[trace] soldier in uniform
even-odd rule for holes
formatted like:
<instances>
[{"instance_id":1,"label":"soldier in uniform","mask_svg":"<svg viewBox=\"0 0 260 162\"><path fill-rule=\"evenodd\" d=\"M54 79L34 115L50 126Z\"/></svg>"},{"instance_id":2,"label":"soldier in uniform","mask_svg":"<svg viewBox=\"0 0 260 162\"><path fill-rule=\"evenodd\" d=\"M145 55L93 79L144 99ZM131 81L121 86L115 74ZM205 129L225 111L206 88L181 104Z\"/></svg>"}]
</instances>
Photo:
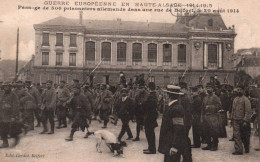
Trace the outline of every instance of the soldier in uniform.
<instances>
[{"instance_id":1,"label":"soldier in uniform","mask_svg":"<svg viewBox=\"0 0 260 162\"><path fill-rule=\"evenodd\" d=\"M143 150L143 153L146 154L155 154L156 152L155 138L155 134L154 130L157 126L158 127L157 119L158 115L157 109L158 103L158 99L156 91L155 92L156 87L154 82L150 82L148 85L149 91L149 93L145 102L144 103L144 121L145 133L148 144L148 149Z\"/></svg>"},{"instance_id":2,"label":"soldier in uniform","mask_svg":"<svg viewBox=\"0 0 260 162\"><path fill-rule=\"evenodd\" d=\"M88 83L84 86L84 95L85 95L87 100L90 105L90 107L93 114L95 108L94 105L94 97L93 90L92 92ZM91 120L90 121L91 123Z\"/></svg>"},{"instance_id":3,"label":"soldier in uniform","mask_svg":"<svg viewBox=\"0 0 260 162\"><path fill-rule=\"evenodd\" d=\"M19 106L20 110L22 113L22 118L24 123L30 126L29 130L34 130L34 110L37 106L32 95L24 88L24 85L22 81L18 81L15 83L15 87L13 91L17 96L19 101Z\"/></svg>"},{"instance_id":4,"label":"soldier in uniform","mask_svg":"<svg viewBox=\"0 0 260 162\"><path fill-rule=\"evenodd\" d=\"M72 111L72 120L73 120L71 132L69 137L64 140L71 141L73 140L74 133L80 128L83 132L84 131L86 130L84 129L89 127L89 120L91 120L91 110L90 105L81 91L81 87L79 85L75 85L72 89L73 93L74 93L73 98L69 101L68 105ZM86 133L86 135L85 138L87 135Z\"/></svg>"},{"instance_id":5,"label":"soldier in uniform","mask_svg":"<svg viewBox=\"0 0 260 162\"><path fill-rule=\"evenodd\" d=\"M189 129L190 131L192 121L191 108L192 99L190 94L187 90L187 83L183 82L180 82L179 85L181 87L181 91L185 94L180 97L180 102L182 103L184 110L184 124L186 128L186 134L188 137L189 133Z\"/></svg>"},{"instance_id":6,"label":"soldier in uniform","mask_svg":"<svg viewBox=\"0 0 260 162\"><path fill-rule=\"evenodd\" d=\"M1 139L3 140L3 144L0 147L1 148L5 148L9 147L8 139L8 135L9 135L14 138L15 138L15 144L17 144L19 139L18 135L21 133L21 129L22 125L18 123L20 123L21 115L19 109L19 101L16 95L11 90L11 84L7 83L3 83L5 84L2 84L3 91L3 95L0 96L0 131Z\"/></svg>"},{"instance_id":7,"label":"soldier in uniform","mask_svg":"<svg viewBox=\"0 0 260 162\"><path fill-rule=\"evenodd\" d=\"M64 128L68 127L67 126L66 116L67 110L66 103L69 99L70 97L70 93L68 89L68 88L65 87L66 82L63 79L60 83L60 84L57 90L57 106L56 104L57 109L58 125L57 129ZM62 125L64 126L61 126Z\"/></svg>"},{"instance_id":8,"label":"soldier in uniform","mask_svg":"<svg viewBox=\"0 0 260 162\"><path fill-rule=\"evenodd\" d=\"M99 95L97 99L97 107L100 111L99 113L100 119L104 121L104 124L102 128L107 128L107 124L109 121L109 117L111 109L112 96L112 92L111 92L108 90L106 90L106 86L105 84L101 84L100 86L100 90Z\"/></svg>"},{"instance_id":9,"label":"soldier in uniform","mask_svg":"<svg viewBox=\"0 0 260 162\"><path fill-rule=\"evenodd\" d=\"M169 99L169 103L165 106L165 110L163 115L159 139L159 146L158 151L163 154L164 154L164 162L180 162L181 156L182 154L183 158L183 162L192 162L191 148L189 139L188 138L185 134L186 134L186 129L184 125L184 110L182 105L179 100L179 96L185 94L181 92L180 91L180 87L178 86L171 85L167 85L167 89L166 91L168 95Z\"/></svg>"},{"instance_id":10,"label":"soldier in uniform","mask_svg":"<svg viewBox=\"0 0 260 162\"><path fill-rule=\"evenodd\" d=\"M234 155L242 155L243 153L243 147L242 143L244 144L245 152L245 153L249 153L250 137L251 128L250 124L252 111L251 106L251 104L249 100L245 95L244 97L244 88L243 86L239 86L235 89L237 89L237 94L238 96L234 99L232 107L233 130L233 134L235 143L235 152L231 153Z\"/></svg>"},{"instance_id":11,"label":"soldier in uniform","mask_svg":"<svg viewBox=\"0 0 260 162\"><path fill-rule=\"evenodd\" d=\"M33 97L33 101L32 106L36 106L34 107L32 107L32 109L37 121L37 123L36 127L39 127L40 125L40 111L39 113L41 102L41 96L38 90L37 88L36 90L36 88L32 86L32 82L28 80L26 81L25 82L25 86L29 94ZM32 124L34 123L33 121Z\"/></svg>"},{"instance_id":12,"label":"soldier in uniform","mask_svg":"<svg viewBox=\"0 0 260 162\"><path fill-rule=\"evenodd\" d=\"M192 148L200 148L201 144L201 125L200 121L201 117L202 101L201 97L198 94L198 89L197 87L193 87L192 90L192 103L191 107L192 117L192 127L193 139L193 143Z\"/></svg>"},{"instance_id":13,"label":"soldier in uniform","mask_svg":"<svg viewBox=\"0 0 260 162\"><path fill-rule=\"evenodd\" d=\"M218 112L221 108L221 102L219 98L213 93L213 88L211 84L207 84L206 88L207 92L207 94L203 101L202 113L202 117L205 134L206 138L207 146L201 149L206 150L216 151L218 148L218 142L219 142L218 138L220 134L220 128L222 128L222 126L220 122L219 121Z\"/></svg>"},{"instance_id":14,"label":"soldier in uniform","mask_svg":"<svg viewBox=\"0 0 260 162\"><path fill-rule=\"evenodd\" d=\"M140 136L140 132L144 124L144 109L143 105L146 100L148 93L145 89L144 84L140 84L139 87L139 88L136 93L135 100L135 106L134 104L135 109L134 113L136 118L136 138L132 140L134 141L140 141L139 134Z\"/></svg>"},{"instance_id":15,"label":"soldier in uniform","mask_svg":"<svg viewBox=\"0 0 260 162\"><path fill-rule=\"evenodd\" d=\"M124 136L125 132L126 132L128 136L127 140L132 139L133 137L132 133L129 126L129 122L133 117L133 102L134 102L128 95L128 90L124 88L122 88L120 92L120 94L117 100L116 101L115 106L115 110L122 122L122 125L121 130L118 136L118 141L121 141L121 138Z\"/></svg>"},{"instance_id":16,"label":"soldier in uniform","mask_svg":"<svg viewBox=\"0 0 260 162\"><path fill-rule=\"evenodd\" d=\"M47 134L54 134L54 129L55 125L54 120L54 112L56 108L56 92L54 88L52 87L52 83L54 83L50 80L49 79L46 83L46 89L43 91L42 96L42 107L41 105L42 114L43 130L40 134L44 134L48 132L47 124L47 120L49 120L51 127L51 131Z\"/></svg>"}]
</instances>

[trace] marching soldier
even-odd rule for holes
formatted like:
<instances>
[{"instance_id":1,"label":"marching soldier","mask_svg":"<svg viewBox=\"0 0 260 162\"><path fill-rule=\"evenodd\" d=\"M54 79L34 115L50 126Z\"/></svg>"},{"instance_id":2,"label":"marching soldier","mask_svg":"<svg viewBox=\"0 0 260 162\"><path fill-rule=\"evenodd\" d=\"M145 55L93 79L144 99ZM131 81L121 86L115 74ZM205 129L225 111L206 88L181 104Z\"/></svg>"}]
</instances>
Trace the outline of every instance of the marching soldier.
<instances>
[{"instance_id":1,"label":"marching soldier","mask_svg":"<svg viewBox=\"0 0 260 162\"><path fill-rule=\"evenodd\" d=\"M187 90L187 83L183 82L180 82L179 85L181 88L181 92L182 92L185 94L181 96L180 101L182 103L184 110L184 123L186 124L184 124L186 128L186 133L187 137L189 135L189 131L191 127L192 120L191 109L191 103L192 101L190 93Z\"/></svg>"},{"instance_id":2,"label":"marching soldier","mask_svg":"<svg viewBox=\"0 0 260 162\"><path fill-rule=\"evenodd\" d=\"M11 84L7 83L3 83L5 84L2 84L3 90L3 95L0 96L0 131L1 139L3 140L3 144L0 147L1 148L5 148L9 147L8 139L8 135L15 138L15 143L17 143L19 138L18 136L21 132L21 130L18 124L19 124L20 118L19 105L19 101L16 95L11 90Z\"/></svg>"},{"instance_id":3,"label":"marching soldier","mask_svg":"<svg viewBox=\"0 0 260 162\"><path fill-rule=\"evenodd\" d=\"M202 103L202 99L201 98L199 94L198 96L198 89L197 87L193 87L192 90L193 95L192 102L191 110L192 114L192 125L193 139L193 143L192 148L200 148L201 144L201 126L200 120L201 116Z\"/></svg>"},{"instance_id":4,"label":"marching soldier","mask_svg":"<svg viewBox=\"0 0 260 162\"><path fill-rule=\"evenodd\" d=\"M133 100L128 96L128 92L127 89L123 88L120 92L121 92L120 97L119 96L117 101L116 99L115 108L116 113L117 111L118 116L121 120L122 121L122 125L121 130L118 136L118 141L121 141L121 138L124 136L125 132L126 132L128 136L127 140L132 139L133 137L132 133L129 126L129 122L133 117Z\"/></svg>"},{"instance_id":5,"label":"marching soldier","mask_svg":"<svg viewBox=\"0 0 260 162\"><path fill-rule=\"evenodd\" d=\"M206 88L207 92L207 94L203 101L202 116L202 118L204 125L203 124L204 127L207 145L207 146L201 149L206 150L216 151L218 148L218 142L219 142L218 138L220 134L220 127L223 127L220 124L218 116L218 112L221 108L221 102L219 98L213 93L213 88L211 84L207 84Z\"/></svg>"},{"instance_id":6,"label":"marching soldier","mask_svg":"<svg viewBox=\"0 0 260 162\"><path fill-rule=\"evenodd\" d=\"M40 134L44 134L48 132L47 124L47 120L49 120L51 127L51 131L47 134L54 134L54 125L55 127L54 118L54 112L56 108L56 92L54 88L52 87L52 83L54 83L50 80L49 79L46 83L46 89L43 91L42 96L42 103L41 107L42 113L43 130Z\"/></svg>"},{"instance_id":7,"label":"marching soldier","mask_svg":"<svg viewBox=\"0 0 260 162\"><path fill-rule=\"evenodd\" d=\"M145 134L147 139L148 145L148 149L143 150L143 153L146 154L155 154L156 152L155 138L155 134L154 130L157 126L158 127L157 119L158 115L157 109L158 103L158 99L157 94L155 90L156 87L154 82L150 82L148 85L149 89L149 93L144 104L144 120Z\"/></svg>"},{"instance_id":8,"label":"marching soldier","mask_svg":"<svg viewBox=\"0 0 260 162\"><path fill-rule=\"evenodd\" d=\"M97 101L97 107L100 112L99 111L100 116L99 114L101 120L104 120L104 124L102 128L107 128L107 124L109 121L109 116L111 109L112 96L112 92L111 92L108 90L106 90L106 86L105 84L101 84L100 86L100 90L99 95Z\"/></svg>"},{"instance_id":9,"label":"marching soldier","mask_svg":"<svg viewBox=\"0 0 260 162\"><path fill-rule=\"evenodd\" d=\"M139 88L136 93L135 100L135 109L134 113L135 111L136 123L136 138L132 140L135 141L140 141L139 134L140 136L140 132L144 124L144 109L143 105L146 100L148 93L145 89L144 84L140 84L139 87Z\"/></svg>"},{"instance_id":10,"label":"marching soldier","mask_svg":"<svg viewBox=\"0 0 260 162\"><path fill-rule=\"evenodd\" d=\"M233 134L235 143L235 152L231 153L234 155L242 155L243 153L243 147L242 143L244 144L245 152L245 153L249 153L250 137L251 128L250 124L252 111L251 106L251 104L249 100L245 95L244 97L244 88L243 86L239 86L235 89L237 89L237 94L238 96L234 99L232 107L233 130Z\"/></svg>"},{"instance_id":11,"label":"marching soldier","mask_svg":"<svg viewBox=\"0 0 260 162\"><path fill-rule=\"evenodd\" d=\"M24 85L22 81L17 81L15 84L15 89L12 91L17 95L19 102L19 106L21 113L22 111L22 116L23 122L29 126L29 130L34 130L34 111L37 106L32 95L24 88Z\"/></svg>"},{"instance_id":12,"label":"marching soldier","mask_svg":"<svg viewBox=\"0 0 260 162\"><path fill-rule=\"evenodd\" d=\"M72 111L72 118L73 122L71 128L72 126L71 132L69 137L64 140L71 141L73 140L74 133L80 128L84 132L86 127L88 130L89 124L89 120L91 120L91 110L90 105L81 91L81 87L78 85L74 85L73 89L72 87L73 94L74 92L73 98L69 101L68 105ZM87 138L88 134L87 133L85 137Z\"/></svg>"},{"instance_id":13,"label":"marching soldier","mask_svg":"<svg viewBox=\"0 0 260 162\"><path fill-rule=\"evenodd\" d=\"M32 107L37 121L37 123L36 127L39 127L40 125L40 110L41 100L41 96L38 90L37 88L36 90L36 88L32 86L32 82L28 80L29 81L25 81L25 86L27 89L27 90L29 93L33 98L33 102L34 102L32 106L36 106L34 107Z\"/></svg>"},{"instance_id":14,"label":"marching soldier","mask_svg":"<svg viewBox=\"0 0 260 162\"><path fill-rule=\"evenodd\" d=\"M67 126L66 116L67 110L66 103L69 99L70 98L70 94L69 90L65 87L66 82L63 79L60 83L60 84L57 90L57 106L56 104L57 109L58 125L57 129L64 128L68 127ZM64 126L61 126L62 125Z\"/></svg>"},{"instance_id":15,"label":"marching soldier","mask_svg":"<svg viewBox=\"0 0 260 162\"><path fill-rule=\"evenodd\" d=\"M183 162L192 162L191 148L189 138L185 135L186 133L186 129L184 125L184 110L182 105L179 100L179 96L185 94L181 92L180 91L180 86L168 85L166 91L169 98L169 103L165 106L165 110L163 115L161 127L160 132L159 142L159 146L158 151L163 154L164 154L164 162L180 162L181 156L182 154L183 158Z\"/></svg>"}]
</instances>

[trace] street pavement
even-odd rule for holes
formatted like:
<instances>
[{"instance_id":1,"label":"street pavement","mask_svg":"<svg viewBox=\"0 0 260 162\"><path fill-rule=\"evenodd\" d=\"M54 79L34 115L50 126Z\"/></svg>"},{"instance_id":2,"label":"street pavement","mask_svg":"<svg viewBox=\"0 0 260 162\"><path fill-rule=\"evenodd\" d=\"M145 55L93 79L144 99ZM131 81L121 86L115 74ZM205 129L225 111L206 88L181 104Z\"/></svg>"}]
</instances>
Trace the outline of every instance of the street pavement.
<instances>
[{"instance_id":1,"label":"street pavement","mask_svg":"<svg viewBox=\"0 0 260 162\"><path fill-rule=\"evenodd\" d=\"M81 131L76 132L74 136L74 140L70 142L65 141L65 139L70 133L70 127L56 130L54 135L43 134L45 135L38 134L43 128L37 128L33 131L28 132L28 134L22 137L20 144L13 148L1 149L0 152L0 161L3 162L71 162L163 162L163 155L159 153L152 155L145 155L142 150L147 148L147 142L145 136L144 130L142 131L140 136L141 140L137 142L130 141L126 141L128 146L124 149L125 158L121 157L114 157L110 151L103 142L101 146L102 153L98 153L96 150L96 140L94 136L90 136L86 140L84 137L85 133ZM232 129L227 126L228 138L220 139L218 151L213 152L201 150L200 148L192 149L193 161L196 162L222 162L226 161L231 162L260 162L260 152L256 152L254 148L258 142L257 138L253 136L251 138L251 145L250 152L251 153L237 156L232 155L234 148L234 142L227 141L232 137ZM117 127L110 123L107 129L112 132L117 136L119 134L121 127L121 122L119 121ZM102 129L102 125L97 121L92 121L90 131L95 131ZM158 148L158 143L160 127L155 128L156 134L156 143ZM135 127L135 123L130 122L130 127L134 136L136 135ZM161 123L161 116L158 120L159 126ZM190 137L192 142L192 133L190 130ZM122 140L127 139L126 133ZM14 140L10 139L10 144L12 144ZM201 146L204 147L205 143Z\"/></svg>"}]
</instances>

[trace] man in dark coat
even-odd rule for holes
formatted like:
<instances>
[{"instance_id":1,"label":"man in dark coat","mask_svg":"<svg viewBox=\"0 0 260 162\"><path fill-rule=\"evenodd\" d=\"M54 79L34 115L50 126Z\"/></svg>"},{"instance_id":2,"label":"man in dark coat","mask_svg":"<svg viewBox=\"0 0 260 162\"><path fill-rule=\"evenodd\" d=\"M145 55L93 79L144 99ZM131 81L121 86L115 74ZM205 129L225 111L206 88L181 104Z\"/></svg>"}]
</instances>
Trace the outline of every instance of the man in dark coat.
<instances>
[{"instance_id":1,"label":"man in dark coat","mask_svg":"<svg viewBox=\"0 0 260 162\"><path fill-rule=\"evenodd\" d=\"M218 148L218 142L219 142L218 138L220 134L220 130L222 127L222 126L219 120L218 112L221 108L221 102L219 98L213 93L213 89L211 84L207 84L207 88L206 86L207 91L207 95L204 99L203 101L202 114L203 125L204 127L207 145L207 146L201 149L206 150L216 151Z\"/></svg>"},{"instance_id":2,"label":"man in dark coat","mask_svg":"<svg viewBox=\"0 0 260 162\"><path fill-rule=\"evenodd\" d=\"M201 126L200 121L201 117L202 101L201 97L198 94L198 89L197 87L193 87L192 90L193 95L192 104L192 125L193 139L193 143L192 148L200 148L201 144Z\"/></svg>"},{"instance_id":3,"label":"man in dark coat","mask_svg":"<svg viewBox=\"0 0 260 162\"><path fill-rule=\"evenodd\" d=\"M149 93L145 102L144 103L144 120L145 134L147 139L148 145L148 149L146 149L142 152L145 154L155 154L156 152L155 138L155 134L154 130L158 125L157 120L158 112L157 114L158 99L157 94L155 90L156 87L154 82L150 82L148 85L149 89Z\"/></svg>"},{"instance_id":4,"label":"man in dark coat","mask_svg":"<svg viewBox=\"0 0 260 162\"><path fill-rule=\"evenodd\" d=\"M3 144L0 147L0 148L4 148L9 147L8 138L8 133L12 138L13 136L16 140L20 137L17 136L21 133L21 130L18 124L21 117L21 115L19 111L19 101L17 97L11 90L11 85L7 83L3 83L2 88L3 86L3 95L0 96L0 131L1 139L3 140Z\"/></svg>"},{"instance_id":5,"label":"man in dark coat","mask_svg":"<svg viewBox=\"0 0 260 162\"><path fill-rule=\"evenodd\" d=\"M74 94L72 98L69 102L68 104L70 108L71 110L72 108L72 115L71 117L73 120L71 132L69 137L68 137L64 140L71 141L73 140L74 133L80 128L83 132L84 131L86 130L84 129L89 127L89 122L91 119L91 110L90 105L86 99L86 97L79 91L81 91L81 87L78 85L74 85L74 86L72 89L72 90ZM87 134L85 137L86 138Z\"/></svg>"},{"instance_id":6,"label":"man in dark coat","mask_svg":"<svg viewBox=\"0 0 260 162\"><path fill-rule=\"evenodd\" d=\"M133 137L132 133L129 126L129 122L133 117L133 100L126 94L128 93L127 89L123 88L120 92L121 92L120 96L116 101L115 106L115 110L118 116L121 120L122 121L122 125L121 130L118 136L118 141L121 141L121 138L124 136L125 132L126 132L128 136L127 140L132 139Z\"/></svg>"},{"instance_id":7,"label":"man in dark coat","mask_svg":"<svg viewBox=\"0 0 260 162\"><path fill-rule=\"evenodd\" d=\"M183 162L192 162L192 158L191 151L190 142L189 138L185 135L186 133L185 127L184 124L184 110L182 105L178 99L179 99L179 95L185 95L181 92L180 91L180 86L168 85L166 91L169 97L169 103L166 105L162 120L161 129L160 128L159 146L158 151L163 154L164 154L164 162L180 162L181 156L182 154L183 158Z\"/></svg>"},{"instance_id":8,"label":"man in dark coat","mask_svg":"<svg viewBox=\"0 0 260 162\"><path fill-rule=\"evenodd\" d=\"M136 91L135 102L135 106L134 104L135 109L134 113L136 118L136 138L132 140L135 141L140 141L139 135L140 137L140 132L144 124L144 105L143 105L146 100L148 93L145 89L146 88L142 85L139 85L139 89Z\"/></svg>"},{"instance_id":9,"label":"man in dark coat","mask_svg":"<svg viewBox=\"0 0 260 162\"><path fill-rule=\"evenodd\" d=\"M55 125L54 120L54 112L56 108L56 92L52 85L53 82L50 80L49 79L46 83L46 88L42 93L42 103L41 107L42 113L43 131L39 134L44 134L48 132L47 121L48 120L49 120L51 127L51 131L47 134L54 134L54 129Z\"/></svg>"}]
</instances>

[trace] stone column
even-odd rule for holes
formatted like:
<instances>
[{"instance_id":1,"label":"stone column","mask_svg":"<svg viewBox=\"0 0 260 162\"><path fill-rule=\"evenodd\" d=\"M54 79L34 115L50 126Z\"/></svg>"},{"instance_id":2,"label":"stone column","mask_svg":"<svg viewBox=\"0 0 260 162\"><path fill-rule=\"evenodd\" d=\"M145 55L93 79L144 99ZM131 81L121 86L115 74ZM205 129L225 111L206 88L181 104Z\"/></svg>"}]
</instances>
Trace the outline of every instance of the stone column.
<instances>
[{"instance_id":1,"label":"stone column","mask_svg":"<svg viewBox=\"0 0 260 162\"><path fill-rule=\"evenodd\" d=\"M95 58L95 64L99 64L101 60L101 42L102 41L98 40L96 42L96 50L95 55L96 53Z\"/></svg>"},{"instance_id":2,"label":"stone column","mask_svg":"<svg viewBox=\"0 0 260 162\"><path fill-rule=\"evenodd\" d=\"M172 66L174 67L178 67L178 45L179 44L175 43L173 44L172 45Z\"/></svg>"},{"instance_id":3,"label":"stone column","mask_svg":"<svg viewBox=\"0 0 260 162\"><path fill-rule=\"evenodd\" d=\"M222 43L218 43L218 68L222 68L223 67L222 60L223 59L222 56Z\"/></svg>"},{"instance_id":4,"label":"stone column","mask_svg":"<svg viewBox=\"0 0 260 162\"><path fill-rule=\"evenodd\" d=\"M111 55L111 65L117 65L117 44L116 40L112 40L111 45L111 52L112 50Z\"/></svg>"},{"instance_id":5,"label":"stone column","mask_svg":"<svg viewBox=\"0 0 260 162\"><path fill-rule=\"evenodd\" d=\"M148 64L148 43L147 42L143 42L142 46L143 44L142 49L142 66L147 66Z\"/></svg>"},{"instance_id":6,"label":"stone column","mask_svg":"<svg viewBox=\"0 0 260 162\"><path fill-rule=\"evenodd\" d=\"M204 58L204 68L207 68L208 66L208 44L206 43L204 43L204 54L203 52Z\"/></svg>"},{"instance_id":7,"label":"stone column","mask_svg":"<svg viewBox=\"0 0 260 162\"><path fill-rule=\"evenodd\" d=\"M84 61L84 35L83 33L79 33L77 39L78 37L77 41L78 51L76 55L76 65L82 67L83 67Z\"/></svg>"},{"instance_id":8,"label":"stone column","mask_svg":"<svg viewBox=\"0 0 260 162\"><path fill-rule=\"evenodd\" d=\"M132 41L127 41L126 54L126 62L127 66L132 66Z\"/></svg>"},{"instance_id":9,"label":"stone column","mask_svg":"<svg viewBox=\"0 0 260 162\"><path fill-rule=\"evenodd\" d=\"M158 44L158 51L157 60L157 64L158 66L162 66L163 64L163 44L164 43L160 42Z\"/></svg>"}]
</instances>

